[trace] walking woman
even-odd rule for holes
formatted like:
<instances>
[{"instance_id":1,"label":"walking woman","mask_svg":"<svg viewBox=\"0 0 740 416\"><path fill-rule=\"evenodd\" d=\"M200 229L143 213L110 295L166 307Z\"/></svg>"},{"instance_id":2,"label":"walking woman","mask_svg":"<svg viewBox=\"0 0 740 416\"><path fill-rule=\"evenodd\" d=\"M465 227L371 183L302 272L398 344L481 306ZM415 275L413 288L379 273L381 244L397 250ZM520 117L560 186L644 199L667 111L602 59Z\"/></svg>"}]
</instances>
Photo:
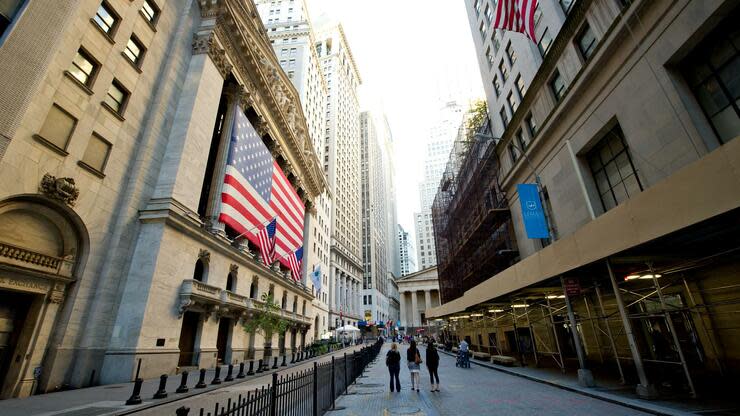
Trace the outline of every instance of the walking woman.
<instances>
[{"instance_id":1,"label":"walking woman","mask_svg":"<svg viewBox=\"0 0 740 416\"><path fill-rule=\"evenodd\" d=\"M439 358L438 352L436 350L433 338L427 345L426 354L426 364L430 374L431 392L439 392L439 378L438 374Z\"/></svg>"},{"instance_id":2,"label":"walking woman","mask_svg":"<svg viewBox=\"0 0 740 416\"><path fill-rule=\"evenodd\" d=\"M420 364L422 363L421 356L416 344L416 341L412 340L410 342L410 346L407 351L408 368L410 372L411 378L411 389L419 392L420 382Z\"/></svg>"},{"instance_id":3,"label":"walking woman","mask_svg":"<svg viewBox=\"0 0 740 416\"><path fill-rule=\"evenodd\" d=\"M397 345L394 341L391 346L391 347L386 356L386 364L388 368L390 376L390 391L394 393L394 378L395 380L395 391L400 392L401 388L399 377L400 369L400 364L401 356L397 349Z\"/></svg>"}]
</instances>

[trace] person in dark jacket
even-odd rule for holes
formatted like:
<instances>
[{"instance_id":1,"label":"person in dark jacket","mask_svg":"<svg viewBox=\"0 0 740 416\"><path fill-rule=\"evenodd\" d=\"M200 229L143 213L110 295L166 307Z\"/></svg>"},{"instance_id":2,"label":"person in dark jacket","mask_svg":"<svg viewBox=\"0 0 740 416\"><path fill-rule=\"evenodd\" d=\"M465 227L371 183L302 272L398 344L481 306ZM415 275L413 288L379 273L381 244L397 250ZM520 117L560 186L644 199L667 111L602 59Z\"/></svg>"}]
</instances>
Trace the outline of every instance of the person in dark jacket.
<instances>
[{"instance_id":1,"label":"person in dark jacket","mask_svg":"<svg viewBox=\"0 0 740 416\"><path fill-rule=\"evenodd\" d=\"M432 341L428 343L426 351L426 364L430 374L431 392L439 391L439 378L438 373L439 359L439 355L436 349L435 344L433 339Z\"/></svg>"},{"instance_id":2,"label":"person in dark jacket","mask_svg":"<svg viewBox=\"0 0 740 416\"><path fill-rule=\"evenodd\" d=\"M399 377L401 356L397 349L397 344L394 342L386 356L386 365L388 366L390 377L390 391L394 393L394 378L395 380L395 391L400 392L401 388Z\"/></svg>"}]
</instances>

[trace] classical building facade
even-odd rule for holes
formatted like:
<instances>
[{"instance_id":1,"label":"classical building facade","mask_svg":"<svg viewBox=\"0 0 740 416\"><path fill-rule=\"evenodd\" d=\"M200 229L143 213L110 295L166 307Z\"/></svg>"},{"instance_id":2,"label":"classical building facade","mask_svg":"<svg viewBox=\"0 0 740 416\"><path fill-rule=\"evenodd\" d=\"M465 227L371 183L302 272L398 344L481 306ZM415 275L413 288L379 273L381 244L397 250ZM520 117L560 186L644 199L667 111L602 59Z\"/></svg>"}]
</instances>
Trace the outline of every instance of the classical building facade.
<instances>
[{"instance_id":1,"label":"classical building facade","mask_svg":"<svg viewBox=\"0 0 740 416\"><path fill-rule=\"evenodd\" d=\"M312 21L305 0L292 1L283 3L272 0L257 0L255 3L281 67L291 80L298 92L308 128L309 135L319 160L323 160L326 143L325 129L326 123L325 112L328 90L315 48L316 39ZM332 205L331 194L328 189L313 201L315 209L306 215L305 234L305 250L304 272L310 280L314 272L318 271L322 283L314 300L314 306L317 312L313 330L317 337L326 332L329 324L329 281L330 229Z\"/></svg>"},{"instance_id":2,"label":"classical building facade","mask_svg":"<svg viewBox=\"0 0 740 416\"><path fill-rule=\"evenodd\" d=\"M396 279L399 295L399 326L405 329L406 334L416 334L415 329L427 326L427 322L426 311L431 309L440 305L440 297L437 271L437 267L431 267Z\"/></svg>"},{"instance_id":3,"label":"classical building facade","mask_svg":"<svg viewBox=\"0 0 740 416\"><path fill-rule=\"evenodd\" d=\"M1 129L4 153L0 162L0 315L3 321L0 367L1 397L25 396L69 386L131 381L141 359L141 377L150 378L190 366L206 367L285 353L311 341L314 320L312 284L292 281L285 269L260 263L253 247L217 220L231 135L231 121L240 110L278 163L308 209L326 187L320 162L315 153L297 92L280 66L252 1L237 0L181 1L173 0L85 1L49 6L40 2L26 2L1 36L0 61L5 75L0 82ZM264 293L273 294L290 326L285 334L248 334L241 326L258 310Z\"/></svg>"},{"instance_id":4,"label":"classical building facade","mask_svg":"<svg viewBox=\"0 0 740 416\"><path fill-rule=\"evenodd\" d=\"M325 20L316 21L317 40L316 49L327 84L328 93L325 111L326 122L323 166L333 198L331 217L331 238L329 283L330 329L349 324L355 324L362 319L361 300L362 283L361 222L360 127L358 89L361 79L341 25Z\"/></svg>"},{"instance_id":5,"label":"classical building facade","mask_svg":"<svg viewBox=\"0 0 740 416\"><path fill-rule=\"evenodd\" d=\"M739 324L735 306L740 299L738 241L740 218L740 178L737 167L740 154L740 110L737 106L740 54L737 43L739 10L737 1L583 1L576 1L503 134L482 136L475 154L480 160L475 172L493 168L499 177L485 193L494 204L473 206L458 229L476 230L446 242L454 249L484 235L498 242L497 228L509 224L516 239L514 264L495 273L462 278L457 295L426 314L446 319L452 335L470 338L475 348L539 365L578 368L582 383L589 385L588 369L596 366L633 387L640 397L693 397L727 392L740 372L740 352L735 329ZM512 255L512 251L492 247L473 260L495 261ZM523 215L531 219L533 210L542 220L541 232L533 235L525 229ZM532 184L534 190L528 197L519 184ZM525 146L511 147L521 139Z\"/></svg>"}]
</instances>

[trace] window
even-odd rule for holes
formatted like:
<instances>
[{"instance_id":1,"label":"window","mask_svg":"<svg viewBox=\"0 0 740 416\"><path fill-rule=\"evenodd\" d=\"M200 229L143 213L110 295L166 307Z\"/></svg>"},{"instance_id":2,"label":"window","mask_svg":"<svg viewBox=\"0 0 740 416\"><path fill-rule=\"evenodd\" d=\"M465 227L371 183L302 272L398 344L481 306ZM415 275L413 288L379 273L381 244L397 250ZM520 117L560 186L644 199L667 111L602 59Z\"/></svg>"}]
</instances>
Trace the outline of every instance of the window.
<instances>
[{"instance_id":1,"label":"window","mask_svg":"<svg viewBox=\"0 0 740 416\"><path fill-rule=\"evenodd\" d=\"M597 43L595 36L590 28L589 24L586 24L577 37L577 42L579 50L584 60L588 61L592 54L594 50Z\"/></svg>"},{"instance_id":2,"label":"window","mask_svg":"<svg viewBox=\"0 0 740 416\"><path fill-rule=\"evenodd\" d=\"M489 66L489 68L491 68L493 64L493 57L491 54L491 50L490 46L489 46L486 51L486 56Z\"/></svg>"},{"instance_id":3,"label":"window","mask_svg":"<svg viewBox=\"0 0 740 416\"><path fill-rule=\"evenodd\" d=\"M542 35L541 39L538 43L538 48L540 52L541 56L545 56L549 50L550 47L552 43L552 39L547 28L546 28Z\"/></svg>"},{"instance_id":4,"label":"window","mask_svg":"<svg viewBox=\"0 0 740 416\"><path fill-rule=\"evenodd\" d=\"M733 24L737 22L738 13L735 13L705 38L685 60L683 64L683 73L695 97L721 143L725 143L740 134L740 40L740 34Z\"/></svg>"},{"instance_id":5,"label":"window","mask_svg":"<svg viewBox=\"0 0 740 416\"><path fill-rule=\"evenodd\" d=\"M559 0L560 5L566 15L568 15L570 11L575 0Z\"/></svg>"},{"instance_id":6,"label":"window","mask_svg":"<svg viewBox=\"0 0 740 416\"><path fill-rule=\"evenodd\" d=\"M82 166L92 170L98 175L102 175L105 169L112 145L101 136L96 133L93 133L89 141L81 161L79 162Z\"/></svg>"},{"instance_id":7,"label":"window","mask_svg":"<svg viewBox=\"0 0 740 416\"><path fill-rule=\"evenodd\" d=\"M607 133L605 137L586 155L602 204L604 211L611 209L636 194L642 191L642 187L625 143L621 128L617 125Z\"/></svg>"},{"instance_id":8,"label":"window","mask_svg":"<svg viewBox=\"0 0 740 416\"><path fill-rule=\"evenodd\" d=\"M99 63L92 58L90 54L85 51L84 49L80 48L77 53L68 72L72 77L88 88L92 86L99 68Z\"/></svg>"},{"instance_id":9,"label":"window","mask_svg":"<svg viewBox=\"0 0 740 416\"><path fill-rule=\"evenodd\" d=\"M0 37L2 36L10 25L23 4L24 4L24 0L4 0L0 2Z\"/></svg>"},{"instance_id":10,"label":"window","mask_svg":"<svg viewBox=\"0 0 740 416\"><path fill-rule=\"evenodd\" d=\"M56 104L53 104L38 134L33 136L43 143L49 145L55 150L61 150L66 156L66 149L70 138L76 126L77 120L73 116Z\"/></svg>"},{"instance_id":11,"label":"window","mask_svg":"<svg viewBox=\"0 0 740 416\"><path fill-rule=\"evenodd\" d=\"M529 133L531 138L535 138L537 131L537 126L536 121L531 113L526 116L525 121Z\"/></svg>"},{"instance_id":12,"label":"window","mask_svg":"<svg viewBox=\"0 0 740 416\"><path fill-rule=\"evenodd\" d=\"M523 133L521 129L520 129L516 132L515 137L520 150L525 151L528 145L528 144L523 135Z\"/></svg>"},{"instance_id":13,"label":"window","mask_svg":"<svg viewBox=\"0 0 740 416\"><path fill-rule=\"evenodd\" d=\"M120 82L114 79L109 89L105 98L104 103L110 110L119 115L123 115L130 93L124 88Z\"/></svg>"},{"instance_id":14,"label":"window","mask_svg":"<svg viewBox=\"0 0 740 416\"><path fill-rule=\"evenodd\" d=\"M93 20L102 31L110 37L114 35L118 25L120 18L106 1L103 1L100 5Z\"/></svg>"},{"instance_id":15,"label":"window","mask_svg":"<svg viewBox=\"0 0 740 416\"><path fill-rule=\"evenodd\" d=\"M510 65L513 66L517 59L517 57L512 45L510 41L506 48L506 52L509 59Z\"/></svg>"},{"instance_id":16,"label":"window","mask_svg":"<svg viewBox=\"0 0 740 416\"><path fill-rule=\"evenodd\" d=\"M496 33L494 30L494 35L492 38L492 42L494 49L494 55L497 53L500 48L500 41L496 35Z\"/></svg>"},{"instance_id":17,"label":"window","mask_svg":"<svg viewBox=\"0 0 740 416\"><path fill-rule=\"evenodd\" d=\"M513 143L509 143L508 147L507 147L512 164L514 164L517 162L519 155Z\"/></svg>"},{"instance_id":18,"label":"window","mask_svg":"<svg viewBox=\"0 0 740 416\"><path fill-rule=\"evenodd\" d=\"M538 26L539 23L542 17L542 12L539 3L538 3L535 10L534 15L535 27Z\"/></svg>"},{"instance_id":19,"label":"window","mask_svg":"<svg viewBox=\"0 0 740 416\"><path fill-rule=\"evenodd\" d=\"M551 90L555 97L556 101L560 101L564 93L565 85L562 77L557 70L556 70L551 79L549 83Z\"/></svg>"},{"instance_id":20,"label":"window","mask_svg":"<svg viewBox=\"0 0 740 416\"><path fill-rule=\"evenodd\" d=\"M487 3L484 13L484 14L489 24L492 22L493 15L492 14L492 10Z\"/></svg>"},{"instance_id":21,"label":"window","mask_svg":"<svg viewBox=\"0 0 740 416\"><path fill-rule=\"evenodd\" d=\"M153 26L156 24L160 14L160 10L156 4L151 0L145 0L140 10L141 14L149 24Z\"/></svg>"},{"instance_id":22,"label":"window","mask_svg":"<svg viewBox=\"0 0 740 416\"><path fill-rule=\"evenodd\" d=\"M507 127L508 123L508 117L505 108L501 108L500 112L500 116L504 129Z\"/></svg>"},{"instance_id":23,"label":"window","mask_svg":"<svg viewBox=\"0 0 740 416\"><path fill-rule=\"evenodd\" d=\"M508 94L507 99L511 111L513 115L518 107L518 103L512 91Z\"/></svg>"},{"instance_id":24,"label":"window","mask_svg":"<svg viewBox=\"0 0 740 416\"><path fill-rule=\"evenodd\" d=\"M481 21L479 28L479 31L482 38L485 38L485 36L487 29L485 23L485 21Z\"/></svg>"},{"instance_id":25,"label":"window","mask_svg":"<svg viewBox=\"0 0 740 416\"><path fill-rule=\"evenodd\" d=\"M475 0L474 5L474 9L476 13L476 15L479 15L480 11L481 3L480 5L480 0Z\"/></svg>"},{"instance_id":26,"label":"window","mask_svg":"<svg viewBox=\"0 0 740 416\"><path fill-rule=\"evenodd\" d=\"M499 65L499 69L501 73L503 81L505 82L507 80L508 76L508 71L503 60L502 60Z\"/></svg>"},{"instance_id":27,"label":"window","mask_svg":"<svg viewBox=\"0 0 740 416\"><path fill-rule=\"evenodd\" d=\"M135 35L132 35L128 42L126 47L123 53L128 58L130 62L134 64L137 68L140 67L146 50L142 44Z\"/></svg>"},{"instance_id":28,"label":"window","mask_svg":"<svg viewBox=\"0 0 740 416\"><path fill-rule=\"evenodd\" d=\"M526 92L526 86L522 77L520 73L515 80L515 85L518 93L519 93L520 98L524 99L523 98Z\"/></svg>"}]
</instances>

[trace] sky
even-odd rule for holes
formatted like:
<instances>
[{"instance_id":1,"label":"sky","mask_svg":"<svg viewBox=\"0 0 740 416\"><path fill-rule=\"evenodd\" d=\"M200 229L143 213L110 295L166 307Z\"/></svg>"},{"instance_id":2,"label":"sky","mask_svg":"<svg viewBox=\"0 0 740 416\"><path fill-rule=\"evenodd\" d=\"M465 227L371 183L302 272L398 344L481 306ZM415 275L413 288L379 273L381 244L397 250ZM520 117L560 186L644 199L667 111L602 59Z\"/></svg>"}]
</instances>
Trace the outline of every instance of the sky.
<instances>
[{"instance_id":1,"label":"sky","mask_svg":"<svg viewBox=\"0 0 740 416\"><path fill-rule=\"evenodd\" d=\"M385 111L394 137L398 219L405 230L413 234L413 213L419 210L419 196L418 187L423 175L424 144L443 104L453 98L466 101L475 98L484 98L484 93L463 0L307 0L312 20L324 13L341 23L362 79L361 105L372 110Z\"/></svg>"}]
</instances>

